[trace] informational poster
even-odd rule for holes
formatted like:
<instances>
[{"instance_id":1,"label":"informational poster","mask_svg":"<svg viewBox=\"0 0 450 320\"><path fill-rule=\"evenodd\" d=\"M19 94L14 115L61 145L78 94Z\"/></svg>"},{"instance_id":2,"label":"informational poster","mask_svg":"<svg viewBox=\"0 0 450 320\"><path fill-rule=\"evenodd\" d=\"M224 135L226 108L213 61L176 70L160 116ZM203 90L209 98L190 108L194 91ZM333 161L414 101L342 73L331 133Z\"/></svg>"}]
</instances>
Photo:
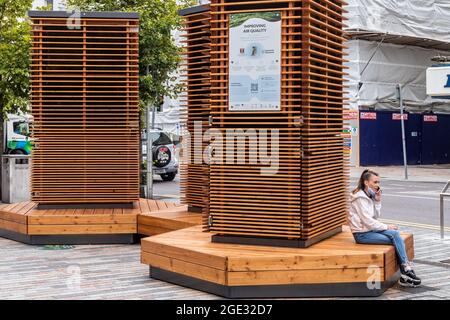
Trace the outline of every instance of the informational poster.
<instances>
[{"instance_id":1,"label":"informational poster","mask_svg":"<svg viewBox=\"0 0 450 320\"><path fill-rule=\"evenodd\" d=\"M229 18L229 111L281 111L281 14L278 10L269 12L262 12L231 14Z\"/></svg>"}]
</instances>

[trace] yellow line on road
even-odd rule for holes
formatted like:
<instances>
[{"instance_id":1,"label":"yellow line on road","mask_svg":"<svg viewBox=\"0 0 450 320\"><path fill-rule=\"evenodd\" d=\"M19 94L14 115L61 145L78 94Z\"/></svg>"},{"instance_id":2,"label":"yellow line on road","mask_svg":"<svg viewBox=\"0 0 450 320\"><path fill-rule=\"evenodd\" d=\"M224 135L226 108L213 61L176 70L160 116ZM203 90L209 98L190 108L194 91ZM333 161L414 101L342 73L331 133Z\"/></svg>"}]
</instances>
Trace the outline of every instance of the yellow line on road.
<instances>
[{"instance_id":1,"label":"yellow line on road","mask_svg":"<svg viewBox=\"0 0 450 320\"><path fill-rule=\"evenodd\" d=\"M440 231L440 226L436 225L423 224L410 222L404 221L395 220L385 219L380 219L380 221L381 221L388 224L395 224L405 226L421 228L427 229ZM450 227L444 227L444 231L449 232L450 232Z\"/></svg>"},{"instance_id":2,"label":"yellow line on road","mask_svg":"<svg viewBox=\"0 0 450 320\"><path fill-rule=\"evenodd\" d=\"M159 194L154 196L165 198L180 198L180 195L170 194Z\"/></svg>"}]
</instances>

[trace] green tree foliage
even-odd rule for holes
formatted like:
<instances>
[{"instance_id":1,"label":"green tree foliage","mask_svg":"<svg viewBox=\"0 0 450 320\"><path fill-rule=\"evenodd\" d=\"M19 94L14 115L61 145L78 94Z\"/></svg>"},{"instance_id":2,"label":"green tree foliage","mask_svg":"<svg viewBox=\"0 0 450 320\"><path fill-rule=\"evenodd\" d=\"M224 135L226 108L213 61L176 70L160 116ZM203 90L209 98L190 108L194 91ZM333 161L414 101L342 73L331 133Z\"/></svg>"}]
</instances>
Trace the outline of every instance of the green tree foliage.
<instances>
[{"instance_id":1,"label":"green tree foliage","mask_svg":"<svg viewBox=\"0 0 450 320\"><path fill-rule=\"evenodd\" d=\"M138 12L140 15L139 65L140 75L140 100L141 108L148 104L156 106L160 105L164 96L175 98L181 90L181 85L175 81L177 77L173 75L181 63L180 50L176 45L170 32L181 26L181 19L178 15L178 10L182 7L195 3L195 1L186 1L180 6L174 0L68 0L69 9L77 9L81 11L115 11Z\"/></svg>"},{"instance_id":2,"label":"green tree foliage","mask_svg":"<svg viewBox=\"0 0 450 320\"><path fill-rule=\"evenodd\" d=\"M2 110L0 117L3 118L9 113L26 112L28 108L29 94L29 73L30 25L27 16L27 11L32 7L32 0L0 0L0 106Z\"/></svg>"}]
</instances>

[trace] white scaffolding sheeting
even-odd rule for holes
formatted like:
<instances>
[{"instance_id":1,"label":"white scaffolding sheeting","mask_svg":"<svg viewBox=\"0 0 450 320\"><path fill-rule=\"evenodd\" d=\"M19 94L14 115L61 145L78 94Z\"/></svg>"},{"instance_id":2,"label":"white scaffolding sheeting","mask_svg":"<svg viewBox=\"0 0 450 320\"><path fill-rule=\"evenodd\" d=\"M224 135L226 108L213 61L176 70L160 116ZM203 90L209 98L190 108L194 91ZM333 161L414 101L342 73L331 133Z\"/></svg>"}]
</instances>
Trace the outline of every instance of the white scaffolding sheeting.
<instances>
[{"instance_id":1,"label":"white scaffolding sheeting","mask_svg":"<svg viewBox=\"0 0 450 320\"><path fill-rule=\"evenodd\" d=\"M179 135L180 133L180 114L179 116L180 111L179 100L173 99L166 97L163 104L162 108L162 112L157 112L155 118L155 127L160 128L167 132Z\"/></svg>"},{"instance_id":2,"label":"white scaffolding sheeting","mask_svg":"<svg viewBox=\"0 0 450 320\"><path fill-rule=\"evenodd\" d=\"M347 0L348 6L346 7L348 20L347 24L349 30L362 30L369 31L437 40L440 41L450 42L450 0L445 0Z\"/></svg>"},{"instance_id":3,"label":"white scaffolding sheeting","mask_svg":"<svg viewBox=\"0 0 450 320\"><path fill-rule=\"evenodd\" d=\"M389 44L382 44L376 52L378 43L360 40L352 40L347 43L348 49L347 65L349 93L348 98L351 109L356 110L360 107L373 107L378 110L392 110L399 109L396 87L400 83L403 87L403 93L406 110L413 112L420 112L431 111L445 113L450 113L450 104L448 100L440 100L432 99L426 95L426 69L432 65L431 58L437 54L450 55L450 53L410 46L404 46ZM376 53L368 65L368 63L375 51ZM360 82L363 86L358 90ZM361 74L366 66L366 70Z\"/></svg>"},{"instance_id":4,"label":"white scaffolding sheeting","mask_svg":"<svg viewBox=\"0 0 450 320\"><path fill-rule=\"evenodd\" d=\"M167 132L179 135L180 133L180 98L177 99L173 99L169 97L165 97L161 112L157 112L155 118L155 127L160 128ZM172 35L176 44L180 47L184 46L181 41L183 40L182 35L186 32L179 30L173 30ZM181 75L184 73L183 68L185 67L180 67L178 71L177 71L172 74L172 77L176 78L175 83L181 83Z\"/></svg>"}]
</instances>

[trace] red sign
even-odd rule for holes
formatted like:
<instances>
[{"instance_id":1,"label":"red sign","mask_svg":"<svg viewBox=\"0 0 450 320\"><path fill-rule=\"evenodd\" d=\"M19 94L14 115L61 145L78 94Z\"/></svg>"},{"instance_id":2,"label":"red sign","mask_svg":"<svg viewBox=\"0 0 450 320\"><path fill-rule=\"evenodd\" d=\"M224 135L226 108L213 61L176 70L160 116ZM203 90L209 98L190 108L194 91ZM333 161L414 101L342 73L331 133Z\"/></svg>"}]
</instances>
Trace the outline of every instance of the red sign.
<instances>
[{"instance_id":1,"label":"red sign","mask_svg":"<svg viewBox=\"0 0 450 320\"><path fill-rule=\"evenodd\" d=\"M438 116L436 115L424 115L424 122L438 122Z\"/></svg>"},{"instance_id":2,"label":"red sign","mask_svg":"<svg viewBox=\"0 0 450 320\"><path fill-rule=\"evenodd\" d=\"M377 113L375 112L361 112L360 117L360 119L365 120L377 120Z\"/></svg>"},{"instance_id":3,"label":"red sign","mask_svg":"<svg viewBox=\"0 0 450 320\"><path fill-rule=\"evenodd\" d=\"M393 113L392 116L392 120L401 120L401 114L399 113ZM403 120L407 121L408 119L408 114L403 114Z\"/></svg>"},{"instance_id":4,"label":"red sign","mask_svg":"<svg viewBox=\"0 0 450 320\"><path fill-rule=\"evenodd\" d=\"M345 112L344 110L343 119L346 120L357 120L358 118L358 111L352 111L346 110Z\"/></svg>"}]
</instances>

